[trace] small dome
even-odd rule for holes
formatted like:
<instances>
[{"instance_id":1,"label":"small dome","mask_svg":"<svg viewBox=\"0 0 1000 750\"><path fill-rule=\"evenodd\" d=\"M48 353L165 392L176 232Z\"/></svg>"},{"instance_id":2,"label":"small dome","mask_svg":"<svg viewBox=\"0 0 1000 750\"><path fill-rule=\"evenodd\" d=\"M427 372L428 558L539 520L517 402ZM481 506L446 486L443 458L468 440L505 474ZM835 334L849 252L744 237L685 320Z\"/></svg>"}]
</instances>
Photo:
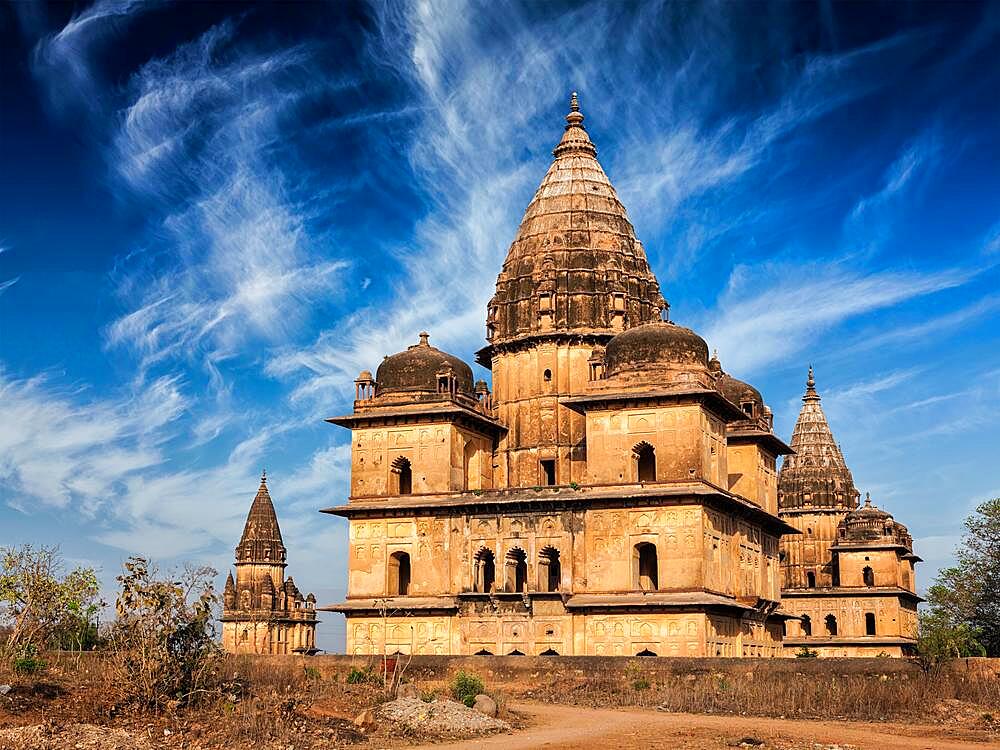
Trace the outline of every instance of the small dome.
<instances>
[{"instance_id":1,"label":"small dome","mask_svg":"<svg viewBox=\"0 0 1000 750\"><path fill-rule=\"evenodd\" d=\"M377 369L376 376L378 394L411 391L421 391L436 392L438 371L449 368L452 370L456 379L457 391L469 394L473 392L473 376L471 368L460 359L429 345L427 333L420 333L420 343L411 346L405 351L386 357Z\"/></svg>"},{"instance_id":2,"label":"small dome","mask_svg":"<svg viewBox=\"0 0 1000 750\"><path fill-rule=\"evenodd\" d=\"M668 322L654 322L629 329L617 335L608 342L605 354L606 371L609 376L638 371L646 371L657 366L669 365L708 369L709 356L706 342L693 330Z\"/></svg>"},{"instance_id":3,"label":"small dome","mask_svg":"<svg viewBox=\"0 0 1000 750\"><path fill-rule=\"evenodd\" d=\"M372 380L372 373L368 370L362 370L359 375L357 379L362 381L365 380Z\"/></svg>"},{"instance_id":4,"label":"small dome","mask_svg":"<svg viewBox=\"0 0 1000 750\"><path fill-rule=\"evenodd\" d=\"M740 407L747 402L755 403L758 411L762 413L765 407L762 395L756 388L723 372L719 378L718 385L720 392L731 402Z\"/></svg>"}]
</instances>

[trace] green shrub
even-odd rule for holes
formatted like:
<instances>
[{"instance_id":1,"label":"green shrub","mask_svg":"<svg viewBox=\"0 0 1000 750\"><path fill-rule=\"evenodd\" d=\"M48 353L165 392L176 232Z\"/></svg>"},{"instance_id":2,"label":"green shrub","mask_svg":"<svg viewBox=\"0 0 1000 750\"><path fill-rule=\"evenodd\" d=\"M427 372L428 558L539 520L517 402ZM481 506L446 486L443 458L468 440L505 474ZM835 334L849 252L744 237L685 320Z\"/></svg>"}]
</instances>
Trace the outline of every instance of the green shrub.
<instances>
[{"instance_id":1,"label":"green shrub","mask_svg":"<svg viewBox=\"0 0 1000 750\"><path fill-rule=\"evenodd\" d=\"M352 668L347 678L346 682L349 684L367 684L376 679L370 670L366 669L364 670L356 668Z\"/></svg>"},{"instance_id":2,"label":"green shrub","mask_svg":"<svg viewBox=\"0 0 1000 750\"><path fill-rule=\"evenodd\" d=\"M640 678L633 681L632 686L634 690L639 691L646 690L650 688L650 682L644 678Z\"/></svg>"},{"instance_id":3,"label":"green shrub","mask_svg":"<svg viewBox=\"0 0 1000 750\"><path fill-rule=\"evenodd\" d=\"M486 688L483 681L479 676L459 671L452 681L451 686L452 695L457 700L471 708L474 704L476 695L482 694Z\"/></svg>"},{"instance_id":4,"label":"green shrub","mask_svg":"<svg viewBox=\"0 0 1000 750\"><path fill-rule=\"evenodd\" d=\"M795 658L816 658L819 656L819 652L815 650L809 649L807 646L803 645L795 652Z\"/></svg>"},{"instance_id":5,"label":"green shrub","mask_svg":"<svg viewBox=\"0 0 1000 750\"><path fill-rule=\"evenodd\" d=\"M46 668L46 664L38 655L37 648L31 644L26 644L12 661L12 665L14 672L20 675L28 675L35 674L42 671Z\"/></svg>"},{"instance_id":6,"label":"green shrub","mask_svg":"<svg viewBox=\"0 0 1000 750\"><path fill-rule=\"evenodd\" d=\"M309 666L304 666L304 675L307 680L312 681L320 681L322 678L322 674L317 668Z\"/></svg>"}]
</instances>

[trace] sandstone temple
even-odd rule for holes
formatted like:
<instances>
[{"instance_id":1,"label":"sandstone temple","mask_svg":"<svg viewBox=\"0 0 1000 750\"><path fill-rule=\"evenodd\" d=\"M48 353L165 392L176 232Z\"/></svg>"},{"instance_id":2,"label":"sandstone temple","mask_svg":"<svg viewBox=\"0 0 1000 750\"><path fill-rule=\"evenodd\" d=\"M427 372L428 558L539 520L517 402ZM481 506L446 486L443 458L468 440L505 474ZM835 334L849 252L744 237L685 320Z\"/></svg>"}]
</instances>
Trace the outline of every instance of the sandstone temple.
<instances>
[{"instance_id":1,"label":"sandstone temple","mask_svg":"<svg viewBox=\"0 0 1000 750\"><path fill-rule=\"evenodd\" d=\"M788 622L784 642L787 649L809 648L824 656L901 656L911 651L915 643L918 597L915 592L914 565L921 559L913 554L912 541L906 527L872 504L869 496L859 508L859 492L826 420L810 367L801 409L790 444L794 452L785 459L778 482L779 515L800 533L782 537L781 552L783 563L782 608L797 618Z\"/></svg>"},{"instance_id":2,"label":"sandstone temple","mask_svg":"<svg viewBox=\"0 0 1000 750\"><path fill-rule=\"evenodd\" d=\"M223 600L223 648L230 653L271 654L306 654L315 652L315 632L317 621L314 596L310 593L304 598L291 577L285 578L286 551L264 474L248 515L242 536L236 550L236 578L229 574L225 584Z\"/></svg>"},{"instance_id":3,"label":"sandstone temple","mask_svg":"<svg viewBox=\"0 0 1000 750\"><path fill-rule=\"evenodd\" d=\"M326 608L346 615L348 653L753 656L780 656L788 612L781 608L780 538L798 530L779 515L776 459L792 450L772 432L772 415L757 390L727 374L697 332L668 320L668 306L622 204L598 160L574 94L561 141L506 256L486 316L487 343L476 360L492 372L492 391L465 362L432 346L427 336L358 377L353 413L327 420L353 433L349 502L326 510L349 520L349 580L346 600Z\"/></svg>"}]
</instances>

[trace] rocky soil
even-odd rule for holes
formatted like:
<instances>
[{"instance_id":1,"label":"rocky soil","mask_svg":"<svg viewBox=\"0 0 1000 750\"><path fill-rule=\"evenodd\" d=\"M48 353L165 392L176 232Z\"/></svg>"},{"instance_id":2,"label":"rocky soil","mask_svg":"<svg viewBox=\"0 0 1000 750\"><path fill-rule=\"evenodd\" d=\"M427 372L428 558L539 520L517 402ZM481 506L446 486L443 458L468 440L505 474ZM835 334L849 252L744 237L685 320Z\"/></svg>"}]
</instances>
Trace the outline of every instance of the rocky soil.
<instances>
[{"instance_id":1,"label":"rocky soil","mask_svg":"<svg viewBox=\"0 0 1000 750\"><path fill-rule=\"evenodd\" d=\"M429 703L415 698L402 698L382 704L375 713L378 717L391 725L398 726L410 732L421 735L456 738L506 731L512 729L506 721L487 716L460 703L442 698Z\"/></svg>"}]
</instances>

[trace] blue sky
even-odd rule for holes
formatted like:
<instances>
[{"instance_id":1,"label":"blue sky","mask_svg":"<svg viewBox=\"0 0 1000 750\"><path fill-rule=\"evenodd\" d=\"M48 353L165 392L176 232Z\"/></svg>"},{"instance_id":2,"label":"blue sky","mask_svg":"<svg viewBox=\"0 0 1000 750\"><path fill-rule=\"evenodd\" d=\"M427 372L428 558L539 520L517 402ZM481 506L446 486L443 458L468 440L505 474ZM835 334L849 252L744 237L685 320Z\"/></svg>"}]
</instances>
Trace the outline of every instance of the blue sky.
<instances>
[{"instance_id":1,"label":"blue sky","mask_svg":"<svg viewBox=\"0 0 1000 750\"><path fill-rule=\"evenodd\" d=\"M191 559L225 570L265 465L297 583L326 603L341 598L345 584L345 522L316 512L347 496L348 434L321 419L350 410L354 377L430 330L433 343L468 360L483 343L485 305L524 209L548 166L571 90L577 90L603 165L627 207L676 319L705 335L728 371L757 385L774 410L777 433L790 437L809 362L858 486L910 527L921 557L920 588L949 560L965 515L980 501L1000 494L996 427L1000 408L1000 6L975 4L477 3L187 4L102 0L61 6L4 5L0 18L0 544L59 544L70 561L96 565L109 585L128 554L147 554L165 566ZM319 645L342 646L340 618L327 615Z\"/></svg>"}]
</instances>

